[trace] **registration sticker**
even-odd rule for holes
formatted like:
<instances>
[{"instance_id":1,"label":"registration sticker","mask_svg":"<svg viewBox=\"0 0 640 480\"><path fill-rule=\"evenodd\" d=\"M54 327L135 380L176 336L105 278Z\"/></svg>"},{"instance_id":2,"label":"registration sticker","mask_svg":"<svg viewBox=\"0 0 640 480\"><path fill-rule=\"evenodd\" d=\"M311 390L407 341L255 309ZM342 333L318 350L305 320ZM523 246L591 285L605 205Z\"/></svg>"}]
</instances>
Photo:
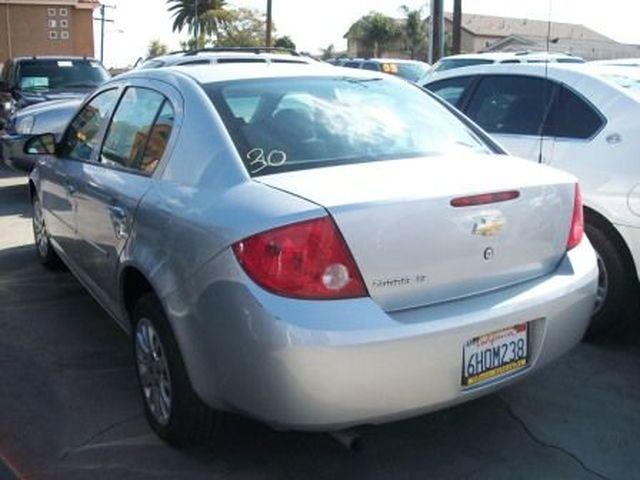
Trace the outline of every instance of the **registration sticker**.
<instances>
[{"instance_id":1,"label":"registration sticker","mask_svg":"<svg viewBox=\"0 0 640 480\"><path fill-rule=\"evenodd\" d=\"M510 374L527 366L529 359L528 324L524 323L471 339L464 344L463 351L462 386L474 386Z\"/></svg>"}]
</instances>

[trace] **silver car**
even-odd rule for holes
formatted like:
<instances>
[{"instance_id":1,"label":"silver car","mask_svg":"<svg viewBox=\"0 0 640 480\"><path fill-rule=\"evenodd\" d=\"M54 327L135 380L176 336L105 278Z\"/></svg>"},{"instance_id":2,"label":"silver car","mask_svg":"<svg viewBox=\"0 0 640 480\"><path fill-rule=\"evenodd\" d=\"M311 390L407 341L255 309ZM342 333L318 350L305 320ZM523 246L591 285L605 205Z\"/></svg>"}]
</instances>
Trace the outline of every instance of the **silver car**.
<instances>
[{"instance_id":1,"label":"silver car","mask_svg":"<svg viewBox=\"0 0 640 480\"><path fill-rule=\"evenodd\" d=\"M221 411L241 412L280 428L326 431L408 417L476 398L523 378L571 349L584 335L594 304L597 276L596 255L583 233L582 204L574 176L507 156L487 136L450 107L414 85L380 73L325 66L269 65L197 66L135 71L108 82L84 102L59 143L50 135L33 136L24 147L40 158L30 177L34 231L39 259L48 268L65 264L124 329L131 333L146 416L159 436L176 446L188 445L208 439Z\"/></svg>"}]
</instances>

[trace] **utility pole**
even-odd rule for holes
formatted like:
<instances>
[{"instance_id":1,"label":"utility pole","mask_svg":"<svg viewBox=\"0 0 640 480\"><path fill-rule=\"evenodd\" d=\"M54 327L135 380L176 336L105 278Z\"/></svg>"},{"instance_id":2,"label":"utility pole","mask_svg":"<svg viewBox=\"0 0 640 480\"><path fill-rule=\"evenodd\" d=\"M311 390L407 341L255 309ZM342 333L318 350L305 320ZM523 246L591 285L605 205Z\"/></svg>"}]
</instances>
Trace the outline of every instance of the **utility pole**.
<instances>
[{"instance_id":1,"label":"utility pole","mask_svg":"<svg viewBox=\"0 0 640 480\"><path fill-rule=\"evenodd\" d=\"M102 4L100 6L100 17L92 19L95 20L100 21L101 29L101 34L100 57L100 61L104 63L104 51L105 29L105 23L113 23L115 20L106 18L105 9L108 8L115 9L116 7L112 5Z\"/></svg>"},{"instance_id":2,"label":"utility pole","mask_svg":"<svg viewBox=\"0 0 640 480\"><path fill-rule=\"evenodd\" d=\"M431 9L429 35L429 63L434 64L443 56L444 52L444 0L431 0Z\"/></svg>"},{"instance_id":3,"label":"utility pole","mask_svg":"<svg viewBox=\"0 0 640 480\"><path fill-rule=\"evenodd\" d=\"M453 17L453 26L452 49L452 54L461 54L461 38L462 8L462 0L454 0Z\"/></svg>"},{"instance_id":4,"label":"utility pole","mask_svg":"<svg viewBox=\"0 0 640 480\"><path fill-rule=\"evenodd\" d=\"M266 47L272 47L272 0L267 0L266 26L266 42L265 40Z\"/></svg>"}]
</instances>

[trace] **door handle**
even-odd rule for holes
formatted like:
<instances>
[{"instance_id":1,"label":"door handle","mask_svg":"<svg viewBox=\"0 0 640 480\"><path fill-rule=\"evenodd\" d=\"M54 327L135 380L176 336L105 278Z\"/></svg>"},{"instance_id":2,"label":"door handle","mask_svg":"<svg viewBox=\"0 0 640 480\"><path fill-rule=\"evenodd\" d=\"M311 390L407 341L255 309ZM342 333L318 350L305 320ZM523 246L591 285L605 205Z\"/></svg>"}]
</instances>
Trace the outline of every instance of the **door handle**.
<instances>
[{"instance_id":1,"label":"door handle","mask_svg":"<svg viewBox=\"0 0 640 480\"><path fill-rule=\"evenodd\" d=\"M125 220L127 216L127 215L126 211L122 208L118 206L114 205L112 205L108 207L108 208L113 217L115 217L121 220Z\"/></svg>"}]
</instances>

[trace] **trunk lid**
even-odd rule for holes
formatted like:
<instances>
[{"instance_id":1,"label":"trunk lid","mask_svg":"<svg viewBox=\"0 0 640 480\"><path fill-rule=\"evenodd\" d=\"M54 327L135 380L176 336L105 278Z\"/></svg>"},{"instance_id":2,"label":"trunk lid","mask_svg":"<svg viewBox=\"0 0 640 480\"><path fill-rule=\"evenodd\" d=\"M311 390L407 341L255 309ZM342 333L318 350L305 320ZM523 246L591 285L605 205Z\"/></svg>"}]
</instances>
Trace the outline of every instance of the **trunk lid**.
<instances>
[{"instance_id":1,"label":"trunk lid","mask_svg":"<svg viewBox=\"0 0 640 480\"><path fill-rule=\"evenodd\" d=\"M575 179L570 175L509 156L472 154L468 156L434 157L355 164L289 172L259 177L258 181L326 207L340 229L357 263L372 299L387 311L416 307L463 297L525 281L552 272L565 253L567 237L572 217ZM460 197L513 190L519 191L519 198L503 202L473 206L453 207L450 200Z\"/></svg>"}]
</instances>

